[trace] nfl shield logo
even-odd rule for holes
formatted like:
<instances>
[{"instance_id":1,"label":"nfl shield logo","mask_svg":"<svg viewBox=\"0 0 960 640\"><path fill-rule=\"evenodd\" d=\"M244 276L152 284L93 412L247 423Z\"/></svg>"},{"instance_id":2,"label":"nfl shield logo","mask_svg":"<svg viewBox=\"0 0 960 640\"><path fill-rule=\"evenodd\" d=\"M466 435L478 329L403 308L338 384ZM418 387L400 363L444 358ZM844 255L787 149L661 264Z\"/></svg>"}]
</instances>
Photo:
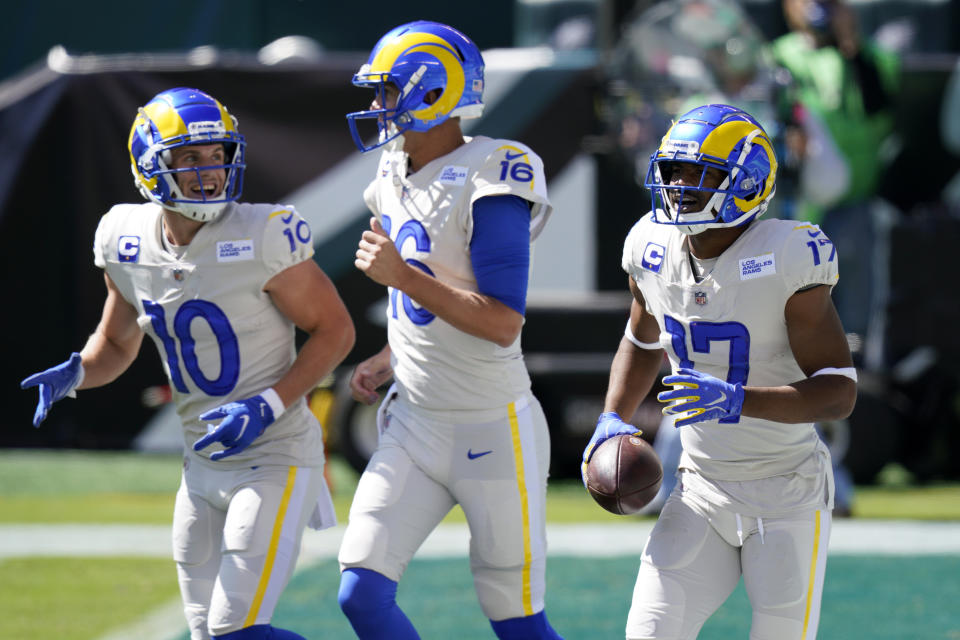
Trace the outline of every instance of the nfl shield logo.
<instances>
[{"instance_id":1,"label":"nfl shield logo","mask_svg":"<svg viewBox=\"0 0 960 640\"><path fill-rule=\"evenodd\" d=\"M705 292L701 291L697 291L694 295L694 299L697 305L705 305L707 302L707 296Z\"/></svg>"}]
</instances>

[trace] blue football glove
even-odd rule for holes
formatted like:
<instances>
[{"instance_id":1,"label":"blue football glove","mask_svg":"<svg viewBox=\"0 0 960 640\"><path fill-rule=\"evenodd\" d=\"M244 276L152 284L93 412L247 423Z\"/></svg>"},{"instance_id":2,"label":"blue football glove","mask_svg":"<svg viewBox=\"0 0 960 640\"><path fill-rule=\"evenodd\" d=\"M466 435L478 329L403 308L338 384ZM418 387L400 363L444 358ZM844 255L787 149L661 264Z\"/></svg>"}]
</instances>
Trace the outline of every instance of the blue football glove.
<instances>
[{"instance_id":1,"label":"blue football glove","mask_svg":"<svg viewBox=\"0 0 960 640\"><path fill-rule=\"evenodd\" d=\"M79 353L74 352L67 361L41 372L29 376L20 383L22 390L39 385L39 401L33 419L33 426L38 427L45 418L54 403L68 395L75 397L74 389L82 382L84 374Z\"/></svg>"},{"instance_id":2,"label":"blue football glove","mask_svg":"<svg viewBox=\"0 0 960 640\"><path fill-rule=\"evenodd\" d=\"M659 393L657 399L662 402L671 403L662 409L662 414L680 416L675 422L675 428L694 423L730 417L739 417L744 399L744 392L741 383L732 384L693 369L681 368L677 374L665 377L663 381L664 385L676 387L672 390Z\"/></svg>"},{"instance_id":3,"label":"blue football glove","mask_svg":"<svg viewBox=\"0 0 960 640\"><path fill-rule=\"evenodd\" d=\"M587 484L587 466L594 452L603 442L612 437L623 434L632 435L637 435L642 432L636 427L624 422L616 412L606 412L599 416L595 431L584 451L581 467L582 480L585 488Z\"/></svg>"},{"instance_id":4,"label":"blue football glove","mask_svg":"<svg viewBox=\"0 0 960 640\"><path fill-rule=\"evenodd\" d=\"M214 427L206 435L195 442L193 447L196 452L215 442L219 442L225 446L225 450L212 453L209 458L214 461L237 454L245 449L275 420L274 413L270 405L261 394L250 398L229 403L208 411L199 416L200 420L209 421L225 418L222 422Z\"/></svg>"}]
</instances>

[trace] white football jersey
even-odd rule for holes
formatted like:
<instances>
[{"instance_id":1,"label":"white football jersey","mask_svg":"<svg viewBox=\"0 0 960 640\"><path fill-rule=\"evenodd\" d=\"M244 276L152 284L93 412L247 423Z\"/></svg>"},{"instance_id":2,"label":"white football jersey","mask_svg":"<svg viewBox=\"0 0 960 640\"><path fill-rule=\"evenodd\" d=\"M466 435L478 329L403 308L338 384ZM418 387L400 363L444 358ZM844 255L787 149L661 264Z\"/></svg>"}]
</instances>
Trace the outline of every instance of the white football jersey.
<instances>
[{"instance_id":1,"label":"white football jersey","mask_svg":"<svg viewBox=\"0 0 960 640\"><path fill-rule=\"evenodd\" d=\"M273 304L263 287L276 274L313 256L310 227L293 208L267 204L230 203L217 219L202 226L189 246L166 248L162 240L162 208L156 204L118 204L103 216L97 229L94 248L95 263L106 270L126 301L137 309L140 328L154 340L167 373L188 449L207 432L208 422L198 420L199 414L228 402L251 397L276 383L290 368L295 358L294 326ZM323 462L322 434L318 423L302 398L296 401L245 450L216 463L222 467L246 466L251 462L316 467ZM198 453L206 457L223 447L216 443Z\"/></svg>"},{"instance_id":2,"label":"white football jersey","mask_svg":"<svg viewBox=\"0 0 960 640\"><path fill-rule=\"evenodd\" d=\"M832 286L838 281L837 257L833 244L815 224L770 218L756 221L724 252L700 284L695 281L684 236L671 226L656 224L649 213L634 225L625 242L622 265L639 287L648 310L661 326L660 343L667 352L673 372L682 367L692 368L732 383L754 386L780 386L806 378L794 358L788 339L784 311L787 299L802 287L820 284ZM813 424L785 424L743 416L697 423L681 427L683 454L679 466L696 470L710 479L737 481L757 479L793 472L821 446Z\"/></svg>"},{"instance_id":3,"label":"white football jersey","mask_svg":"<svg viewBox=\"0 0 960 640\"><path fill-rule=\"evenodd\" d=\"M476 292L478 288L469 255L473 228L472 205L481 196L516 195L531 203L531 243L539 234L552 210L547 197L546 182L541 159L529 148L517 142L477 136L448 154L432 161L413 174L407 176L407 155L401 151L384 151L376 177L363 194L366 203L388 233L407 262L451 286ZM522 356L519 337L508 348L462 332L413 302L404 292L390 288L387 308L388 338L392 351L392 362L400 397L411 405L434 411L479 410L507 406L531 387Z\"/></svg>"}]
</instances>

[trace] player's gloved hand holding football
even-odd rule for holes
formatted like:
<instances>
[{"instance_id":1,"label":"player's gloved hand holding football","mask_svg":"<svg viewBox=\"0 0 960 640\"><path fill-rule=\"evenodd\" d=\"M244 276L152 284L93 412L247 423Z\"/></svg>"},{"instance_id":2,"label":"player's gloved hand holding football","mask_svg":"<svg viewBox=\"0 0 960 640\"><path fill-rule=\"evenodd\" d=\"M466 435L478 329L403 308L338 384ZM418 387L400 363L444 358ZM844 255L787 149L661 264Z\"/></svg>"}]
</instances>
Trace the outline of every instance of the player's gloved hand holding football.
<instances>
[{"instance_id":1,"label":"player's gloved hand holding football","mask_svg":"<svg viewBox=\"0 0 960 640\"><path fill-rule=\"evenodd\" d=\"M604 412L599 417L595 431L584 451L581 467L582 480L585 487L587 486L587 466L595 451L603 442L612 437L623 434L630 435L639 435L642 431L634 426L624 422L616 412Z\"/></svg>"},{"instance_id":2,"label":"player's gloved hand holding football","mask_svg":"<svg viewBox=\"0 0 960 640\"><path fill-rule=\"evenodd\" d=\"M682 368L675 374L663 378L664 385L676 387L672 390L662 392L656 397L659 401L667 403L674 402L661 409L664 415L681 415L676 421L674 426L679 427L699 422L729 417L736 417L740 415L744 399L744 392L741 383L732 384L693 369Z\"/></svg>"},{"instance_id":3,"label":"player's gloved hand holding football","mask_svg":"<svg viewBox=\"0 0 960 640\"><path fill-rule=\"evenodd\" d=\"M39 386L39 400L33 420L34 427L38 427L46 417L53 403L67 396L76 397L74 390L83 381L84 373L80 353L74 352L67 361L41 372L32 375L21 381L21 388L25 389L35 386Z\"/></svg>"},{"instance_id":4,"label":"player's gloved hand holding football","mask_svg":"<svg viewBox=\"0 0 960 640\"><path fill-rule=\"evenodd\" d=\"M209 458L214 461L237 454L245 449L270 426L283 411L283 404L276 392L271 388L254 397L228 403L199 415L200 420L209 421L225 418L217 426L210 425L207 435L196 441L193 446L195 451L200 451L216 441L226 446L225 450L212 453Z\"/></svg>"}]
</instances>

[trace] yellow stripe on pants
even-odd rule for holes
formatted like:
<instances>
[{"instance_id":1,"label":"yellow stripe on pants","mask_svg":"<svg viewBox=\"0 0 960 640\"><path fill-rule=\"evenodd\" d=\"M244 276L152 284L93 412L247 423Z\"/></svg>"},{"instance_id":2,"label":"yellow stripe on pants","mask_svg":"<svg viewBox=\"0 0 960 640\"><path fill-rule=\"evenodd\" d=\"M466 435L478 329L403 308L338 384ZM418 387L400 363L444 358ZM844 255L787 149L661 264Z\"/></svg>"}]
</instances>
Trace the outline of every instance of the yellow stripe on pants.
<instances>
[{"instance_id":1,"label":"yellow stripe on pants","mask_svg":"<svg viewBox=\"0 0 960 640\"><path fill-rule=\"evenodd\" d=\"M817 571L820 531L820 511L816 511L815 514L813 547L810 570L808 581L808 591L806 601L806 606L804 618L803 633L801 637L806 638L809 621L810 611L812 603Z\"/></svg>"},{"instance_id":2,"label":"yellow stripe on pants","mask_svg":"<svg viewBox=\"0 0 960 640\"><path fill-rule=\"evenodd\" d=\"M522 602L525 616L533 615L532 599L530 578L531 562L531 553L529 507L525 477L522 444L520 438L518 421L515 403L509 403L508 410L515 460L518 488L521 501L521 509L524 555L522 573Z\"/></svg>"},{"instance_id":3,"label":"yellow stripe on pants","mask_svg":"<svg viewBox=\"0 0 960 640\"><path fill-rule=\"evenodd\" d=\"M254 624L271 576L278 546L291 495L294 487L298 467L290 467L286 484L274 525L270 543L257 589L247 617L244 623L244 627L250 626Z\"/></svg>"}]
</instances>

